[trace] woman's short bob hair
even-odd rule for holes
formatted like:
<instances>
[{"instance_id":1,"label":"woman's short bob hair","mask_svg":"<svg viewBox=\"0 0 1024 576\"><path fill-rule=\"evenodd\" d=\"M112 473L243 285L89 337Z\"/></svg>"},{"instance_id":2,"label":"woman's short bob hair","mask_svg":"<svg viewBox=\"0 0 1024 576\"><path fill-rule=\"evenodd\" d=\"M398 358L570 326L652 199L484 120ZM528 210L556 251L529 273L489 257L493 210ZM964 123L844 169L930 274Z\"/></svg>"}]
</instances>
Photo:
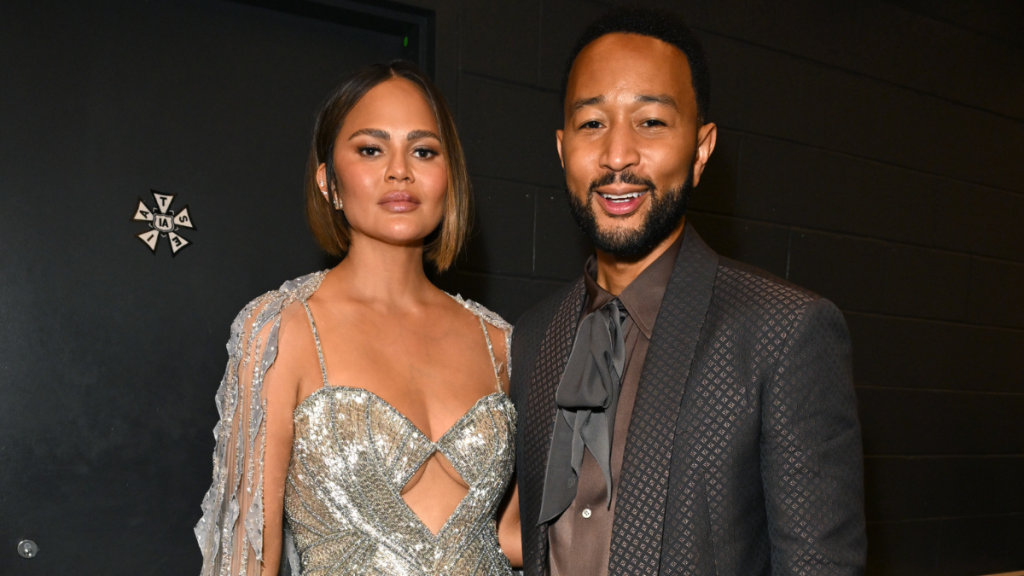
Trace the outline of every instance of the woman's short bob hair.
<instances>
[{"instance_id":1,"label":"woman's short bob hair","mask_svg":"<svg viewBox=\"0 0 1024 576\"><path fill-rule=\"evenodd\" d=\"M335 143L346 116L364 95L379 84L393 78L402 78L419 87L434 112L440 132L442 151L447 170L448 186L443 217L438 229L426 239L424 254L440 273L449 268L464 245L470 225L472 193L464 156L452 115L436 85L417 67L405 61L398 60L385 64L379 63L365 67L346 79L325 101L317 115L305 181L307 219L317 243L328 253L341 258L349 249L351 237L349 225L343 211L334 209L330 200L325 199L316 179L318 169L321 164L326 164L329 196L332 200L338 192L338 181L333 161Z\"/></svg>"}]
</instances>

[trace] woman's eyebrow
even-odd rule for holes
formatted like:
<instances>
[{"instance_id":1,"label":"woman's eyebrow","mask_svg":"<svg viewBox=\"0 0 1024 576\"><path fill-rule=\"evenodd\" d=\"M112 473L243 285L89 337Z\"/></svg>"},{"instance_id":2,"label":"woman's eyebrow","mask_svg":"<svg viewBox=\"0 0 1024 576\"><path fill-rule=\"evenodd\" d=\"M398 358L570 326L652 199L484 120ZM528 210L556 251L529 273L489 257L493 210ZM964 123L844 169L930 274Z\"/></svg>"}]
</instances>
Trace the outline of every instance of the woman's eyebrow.
<instances>
[{"instance_id":1,"label":"woman's eyebrow","mask_svg":"<svg viewBox=\"0 0 1024 576\"><path fill-rule=\"evenodd\" d=\"M386 131L374 128L365 128L355 132L350 136L349 140L361 135L366 135L387 141L390 141L390 134Z\"/></svg>"},{"instance_id":2,"label":"woman's eyebrow","mask_svg":"<svg viewBox=\"0 0 1024 576\"><path fill-rule=\"evenodd\" d=\"M407 137L407 141L411 141L423 138L433 138L439 141L441 140L439 136L435 133L429 130L415 130L408 133Z\"/></svg>"}]
</instances>

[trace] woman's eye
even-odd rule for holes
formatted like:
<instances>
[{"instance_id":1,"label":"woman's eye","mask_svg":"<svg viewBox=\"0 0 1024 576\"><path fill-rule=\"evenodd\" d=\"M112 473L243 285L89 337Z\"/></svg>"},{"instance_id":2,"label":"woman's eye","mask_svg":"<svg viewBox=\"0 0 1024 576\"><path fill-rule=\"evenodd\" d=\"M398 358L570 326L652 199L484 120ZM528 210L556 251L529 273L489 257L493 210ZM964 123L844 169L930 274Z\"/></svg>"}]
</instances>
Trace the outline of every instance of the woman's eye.
<instances>
[{"instance_id":1,"label":"woman's eye","mask_svg":"<svg viewBox=\"0 0 1024 576\"><path fill-rule=\"evenodd\" d=\"M592 129L596 129L601 127L601 123L595 120L591 120L582 124L580 127L581 130Z\"/></svg>"},{"instance_id":2,"label":"woman's eye","mask_svg":"<svg viewBox=\"0 0 1024 576\"><path fill-rule=\"evenodd\" d=\"M438 155L438 151L428 148L418 148L413 151L413 155L417 158L426 159L432 158Z\"/></svg>"},{"instance_id":3,"label":"woman's eye","mask_svg":"<svg viewBox=\"0 0 1024 576\"><path fill-rule=\"evenodd\" d=\"M360 155L366 156L373 157L380 155L382 151L379 147L373 146L369 146L365 147L360 147L359 150Z\"/></svg>"}]
</instances>

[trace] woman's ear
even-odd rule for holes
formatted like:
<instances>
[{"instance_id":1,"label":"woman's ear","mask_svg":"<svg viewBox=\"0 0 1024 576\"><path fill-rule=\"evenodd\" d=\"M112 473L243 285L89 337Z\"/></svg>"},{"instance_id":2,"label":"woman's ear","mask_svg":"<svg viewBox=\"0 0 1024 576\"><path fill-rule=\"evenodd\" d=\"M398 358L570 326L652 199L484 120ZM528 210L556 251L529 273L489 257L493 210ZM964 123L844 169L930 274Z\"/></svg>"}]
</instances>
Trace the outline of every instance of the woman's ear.
<instances>
[{"instance_id":1,"label":"woman's ear","mask_svg":"<svg viewBox=\"0 0 1024 576\"><path fill-rule=\"evenodd\" d=\"M330 201L327 185L326 178L326 165L323 163L321 163L317 170L316 176L317 184L321 192L326 200Z\"/></svg>"}]
</instances>

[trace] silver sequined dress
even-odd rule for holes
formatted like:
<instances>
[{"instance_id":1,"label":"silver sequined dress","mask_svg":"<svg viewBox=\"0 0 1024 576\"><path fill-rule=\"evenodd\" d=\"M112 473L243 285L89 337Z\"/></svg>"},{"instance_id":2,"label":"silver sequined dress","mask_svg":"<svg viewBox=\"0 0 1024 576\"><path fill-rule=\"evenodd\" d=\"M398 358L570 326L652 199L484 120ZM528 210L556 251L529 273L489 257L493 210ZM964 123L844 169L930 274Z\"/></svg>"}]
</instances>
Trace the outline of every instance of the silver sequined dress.
<instances>
[{"instance_id":1,"label":"silver sequined dress","mask_svg":"<svg viewBox=\"0 0 1024 576\"><path fill-rule=\"evenodd\" d=\"M263 534L262 486L265 398L261 380L275 358L282 309L298 302L305 307L320 355L324 386L301 403L294 411L294 441L285 490L286 548L281 561L294 574L311 575L509 575L512 571L496 540L495 513L509 486L514 459L515 411L502 389L485 322L503 330L510 350L511 325L476 303L455 298L479 318L495 370L497 391L482 398L435 443L388 403L365 389L329 385L313 316L305 302L321 283L324 272L297 279L249 304L232 326L228 368L216 400L222 418L215 431L214 482L203 503L204 516L195 529L204 557L203 575L259 575ZM399 494L424 461L439 451L471 488L437 535L430 532Z\"/></svg>"}]
</instances>

